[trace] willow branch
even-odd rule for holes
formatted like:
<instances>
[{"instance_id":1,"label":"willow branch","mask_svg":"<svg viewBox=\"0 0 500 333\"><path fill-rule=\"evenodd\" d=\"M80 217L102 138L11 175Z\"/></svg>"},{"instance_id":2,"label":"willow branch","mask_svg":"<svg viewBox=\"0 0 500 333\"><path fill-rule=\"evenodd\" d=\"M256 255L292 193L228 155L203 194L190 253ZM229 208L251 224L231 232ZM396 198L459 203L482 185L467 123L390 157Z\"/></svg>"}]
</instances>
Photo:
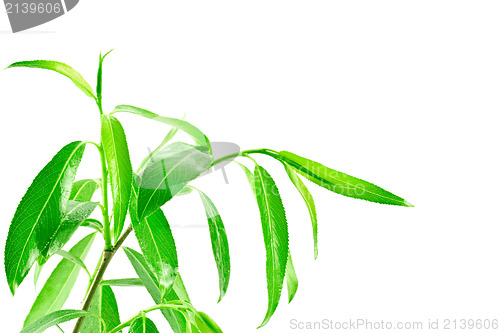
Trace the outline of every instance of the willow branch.
<instances>
[{"instance_id":1,"label":"willow branch","mask_svg":"<svg viewBox=\"0 0 500 333\"><path fill-rule=\"evenodd\" d=\"M90 309L90 306L98 288L103 278L105 272L110 262L115 254L121 246L133 229L132 225L131 223L119 239L116 244L112 250L103 250L103 258L89 292L82 308L82 310L87 311ZM80 317L74 327L73 333L79 333L85 317Z\"/></svg>"}]
</instances>

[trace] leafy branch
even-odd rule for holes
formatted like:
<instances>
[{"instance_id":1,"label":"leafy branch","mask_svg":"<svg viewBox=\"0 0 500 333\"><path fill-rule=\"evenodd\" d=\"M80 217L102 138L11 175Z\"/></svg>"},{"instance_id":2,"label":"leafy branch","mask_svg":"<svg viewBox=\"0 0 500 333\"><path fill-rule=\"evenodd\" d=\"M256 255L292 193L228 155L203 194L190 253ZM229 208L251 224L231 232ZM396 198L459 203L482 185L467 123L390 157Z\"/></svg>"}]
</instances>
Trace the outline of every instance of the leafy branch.
<instances>
[{"instance_id":1,"label":"leafy branch","mask_svg":"<svg viewBox=\"0 0 500 333\"><path fill-rule=\"evenodd\" d=\"M266 272L268 296L267 312L259 328L267 324L276 310L285 280L290 303L298 290L298 280L291 255L285 209L276 183L268 171L251 156L258 154L270 156L281 163L290 179L303 198L310 215L314 245L314 258L318 256L316 207L312 196L302 179L308 180L328 190L345 196L383 204L412 207L406 200L373 184L327 167L319 163L286 151L278 151L266 148L245 150L214 159L212 143L202 131L185 120L165 117L144 109L128 105L118 105L107 115L103 110L103 62L109 52L99 58L96 93L78 72L64 63L42 60L18 62L8 66L46 69L64 75L97 104L100 117L101 132L99 144L89 141L75 141L64 146L39 173L20 202L12 220L5 247L5 271L12 295L35 265L35 283L44 264L57 253L62 258L45 283L26 318L22 332L42 332L49 327L77 318L73 333L118 332L127 327L131 333L158 332L156 326L145 314L159 309L175 333L223 332L213 319L192 305L180 274L176 247L169 223L162 210L163 206L177 196L198 192L206 214L214 258L219 276L219 303L228 291L230 272L229 244L221 215L212 200L200 189L193 187L190 183L221 163L234 162L240 165L248 180L259 208L266 253ZM133 173L125 130L116 116L125 112L168 125L172 127L157 148L144 158L137 171ZM126 321L121 321L113 288L118 286L138 286L147 290L155 305L141 311ZM95 146L99 151L101 167L100 178L74 181L87 144ZM116 253L122 247L138 277L104 281L105 273ZM85 271L89 278L87 290L81 310L61 310L74 287L80 270ZM92 276L84 262L97 234L104 239L104 249ZM68 252L62 249L80 227L92 229L92 233L79 240ZM192 137L194 145L182 142L169 143L180 129ZM122 246L133 230L141 252ZM241 156L250 159L254 165L253 171L234 159ZM90 216L98 206L101 210L102 222ZM91 201L99 188L100 201ZM126 219L132 222L124 229Z\"/></svg>"}]
</instances>

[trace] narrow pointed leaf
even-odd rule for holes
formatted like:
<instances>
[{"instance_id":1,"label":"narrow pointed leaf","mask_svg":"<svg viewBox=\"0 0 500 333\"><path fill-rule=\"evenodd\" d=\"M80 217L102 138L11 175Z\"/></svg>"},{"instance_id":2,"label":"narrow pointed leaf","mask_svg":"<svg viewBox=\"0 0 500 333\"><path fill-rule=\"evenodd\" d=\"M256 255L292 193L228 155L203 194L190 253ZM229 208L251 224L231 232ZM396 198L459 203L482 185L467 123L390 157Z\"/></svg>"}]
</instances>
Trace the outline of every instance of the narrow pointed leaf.
<instances>
[{"instance_id":1,"label":"narrow pointed leaf","mask_svg":"<svg viewBox=\"0 0 500 333\"><path fill-rule=\"evenodd\" d=\"M230 275L230 260L228 240L223 222L217 209L209 197L202 191L198 190L201 199L203 204L208 222L213 253L217 267L219 279L219 288L220 294L218 302L224 297L228 287Z\"/></svg>"},{"instance_id":2,"label":"narrow pointed leaf","mask_svg":"<svg viewBox=\"0 0 500 333\"><path fill-rule=\"evenodd\" d=\"M107 55L113 51L113 49L109 51L103 56L102 57L100 53L99 60L99 64L97 78L96 91L97 95L97 99L101 104L102 100L102 74L103 62Z\"/></svg>"},{"instance_id":3,"label":"narrow pointed leaf","mask_svg":"<svg viewBox=\"0 0 500 333\"><path fill-rule=\"evenodd\" d=\"M67 212L61 223L59 225L46 251L43 251L38 259L39 263L44 263L54 254L64 247L64 246L70 239L74 233L85 219L95 210L97 203L95 202L81 202L69 200L67 207Z\"/></svg>"},{"instance_id":4,"label":"narrow pointed leaf","mask_svg":"<svg viewBox=\"0 0 500 333\"><path fill-rule=\"evenodd\" d=\"M160 150L174 137L178 130L178 127L173 127L167 134L161 143L142 161L140 166L138 170L140 171L138 172L142 172L144 166L152 159L153 159L155 154Z\"/></svg>"},{"instance_id":5,"label":"narrow pointed leaf","mask_svg":"<svg viewBox=\"0 0 500 333\"><path fill-rule=\"evenodd\" d=\"M126 247L122 247L137 274L144 284L149 293L156 304L164 303L165 300L163 299L160 291L159 284L154 273L152 272L143 255L132 249ZM186 322L183 315L175 311L168 309L161 309L162 313L169 323L172 329L176 333L186 333ZM166 301L179 300L183 300L190 301L181 278L178 273L172 289L171 288L166 298Z\"/></svg>"},{"instance_id":6,"label":"narrow pointed leaf","mask_svg":"<svg viewBox=\"0 0 500 333\"><path fill-rule=\"evenodd\" d=\"M173 288L172 288L167 296L167 301L177 301L177 300L190 302L190 299L180 274L177 274L176 280L174 282Z\"/></svg>"},{"instance_id":7,"label":"narrow pointed leaf","mask_svg":"<svg viewBox=\"0 0 500 333\"><path fill-rule=\"evenodd\" d=\"M251 188L254 195L256 195L254 180L254 176L250 170L243 164L240 163L236 161L233 161L239 165L245 174L246 177L249 183Z\"/></svg>"},{"instance_id":8,"label":"narrow pointed leaf","mask_svg":"<svg viewBox=\"0 0 500 333\"><path fill-rule=\"evenodd\" d=\"M127 278L123 279L117 279L103 280L100 285L116 286L123 287L127 287L129 286L134 287L138 286L139 287L144 287L144 284L142 280L138 278Z\"/></svg>"},{"instance_id":9,"label":"narrow pointed leaf","mask_svg":"<svg viewBox=\"0 0 500 333\"><path fill-rule=\"evenodd\" d=\"M153 321L146 317L139 317L133 321L130 327L129 333L159 333L159 332Z\"/></svg>"},{"instance_id":10,"label":"narrow pointed leaf","mask_svg":"<svg viewBox=\"0 0 500 333\"><path fill-rule=\"evenodd\" d=\"M113 201L114 231L115 241L117 241L121 234L127 213L131 193L132 175L132 168L125 133L122 126L118 120L112 116L101 115L102 127L102 143L110 176L111 187L113 196Z\"/></svg>"},{"instance_id":11,"label":"narrow pointed leaf","mask_svg":"<svg viewBox=\"0 0 500 333\"><path fill-rule=\"evenodd\" d=\"M91 201L93 196L95 192L100 186L99 180L93 179L85 179L74 182L73 184L71 192L69 199L72 200L83 202Z\"/></svg>"},{"instance_id":12,"label":"narrow pointed leaf","mask_svg":"<svg viewBox=\"0 0 500 333\"><path fill-rule=\"evenodd\" d=\"M43 317L32 323L23 329L20 333L42 333L47 329L51 327L62 323L71 320L84 316L89 315L89 312L81 310L60 310L51 313Z\"/></svg>"},{"instance_id":13,"label":"narrow pointed leaf","mask_svg":"<svg viewBox=\"0 0 500 333\"><path fill-rule=\"evenodd\" d=\"M92 88L78 72L68 65L60 62L55 61L39 60L35 60L33 61L27 61L17 62L12 64L6 68L22 67L35 68L51 70L63 75L67 77L81 90L88 96L95 99L95 96Z\"/></svg>"},{"instance_id":14,"label":"narrow pointed leaf","mask_svg":"<svg viewBox=\"0 0 500 333\"><path fill-rule=\"evenodd\" d=\"M383 204L414 207L404 199L385 190L380 187L368 182L346 174L329 168L319 163L302 157L287 151L280 151L279 158L283 160L295 169L307 179L316 184L336 193L349 197L360 199Z\"/></svg>"},{"instance_id":15,"label":"narrow pointed leaf","mask_svg":"<svg viewBox=\"0 0 500 333\"><path fill-rule=\"evenodd\" d=\"M312 196L308 189L299 177L294 170L285 163L284 164L285 169L291 181L297 189L301 195L308 209L312 225L313 236L314 248L314 256L316 260L318 254L317 237L318 233L317 224L317 215L314 201Z\"/></svg>"},{"instance_id":16,"label":"narrow pointed leaf","mask_svg":"<svg viewBox=\"0 0 500 333\"><path fill-rule=\"evenodd\" d=\"M122 247L133 267L138 276L152 297L156 304L159 304L163 302L160 291L158 281L156 277L146 260L142 254L130 248L126 247Z\"/></svg>"},{"instance_id":17,"label":"narrow pointed leaf","mask_svg":"<svg viewBox=\"0 0 500 333\"><path fill-rule=\"evenodd\" d=\"M266 269L268 296L268 309L265 317L260 327L265 326L275 311L278 305L283 285L288 258L288 227L285 212L279 192L274 181L265 169L257 165L254 172L256 195L260 213L265 246L266 248Z\"/></svg>"},{"instance_id":18,"label":"narrow pointed leaf","mask_svg":"<svg viewBox=\"0 0 500 333\"><path fill-rule=\"evenodd\" d=\"M205 171L210 168L211 162L211 157L201 148L178 142L169 145L162 149L155 155L155 159L148 162L142 174L136 177L135 181L138 187L137 212L138 219L141 220L145 217L154 212L175 196L179 192L191 181L197 178Z\"/></svg>"},{"instance_id":19,"label":"narrow pointed leaf","mask_svg":"<svg viewBox=\"0 0 500 333\"><path fill-rule=\"evenodd\" d=\"M289 252L286 273L286 277L288 296L288 302L291 303L297 291L298 287L298 280L293 264L292 258L290 253Z\"/></svg>"},{"instance_id":20,"label":"narrow pointed leaf","mask_svg":"<svg viewBox=\"0 0 500 333\"><path fill-rule=\"evenodd\" d=\"M120 105L116 106L112 114L118 112L126 112L134 114L150 119L160 122L164 123L170 126L176 127L190 135L195 141L197 145L206 147L210 147L210 143L206 135L202 132L196 127L188 122L180 119L164 117L150 111L136 107L128 105Z\"/></svg>"},{"instance_id":21,"label":"narrow pointed leaf","mask_svg":"<svg viewBox=\"0 0 500 333\"><path fill-rule=\"evenodd\" d=\"M203 312L198 312L195 318L197 329L198 329L200 333L222 333L222 331L220 328L212 318L205 313Z\"/></svg>"},{"instance_id":22,"label":"narrow pointed leaf","mask_svg":"<svg viewBox=\"0 0 500 333\"><path fill-rule=\"evenodd\" d=\"M98 317L102 318L106 326L106 331L109 331L120 324L120 320L117 302L114 293L110 286L106 285L100 285L93 298L89 311L96 316L87 316L85 319L81 329L81 333L93 333L104 332L102 328L102 324Z\"/></svg>"},{"instance_id":23,"label":"narrow pointed leaf","mask_svg":"<svg viewBox=\"0 0 500 333\"><path fill-rule=\"evenodd\" d=\"M61 261L53 271L38 295L24 323L25 327L35 321L50 313L61 309L66 301L75 283L80 272L81 267L70 260L62 259ZM71 248L69 252L72 255L82 260L86 258L95 238L95 232L84 238Z\"/></svg>"},{"instance_id":24,"label":"narrow pointed leaf","mask_svg":"<svg viewBox=\"0 0 500 333\"><path fill-rule=\"evenodd\" d=\"M95 219L87 219L83 221L80 226L88 227L93 229L102 233L103 231L103 226L101 222Z\"/></svg>"},{"instance_id":25,"label":"narrow pointed leaf","mask_svg":"<svg viewBox=\"0 0 500 333\"><path fill-rule=\"evenodd\" d=\"M86 266L82 260L77 256L69 252L63 250L59 250L57 253L57 254L66 259L76 264L82 268L86 273L88 276L90 280L91 278L91 276Z\"/></svg>"},{"instance_id":26,"label":"narrow pointed leaf","mask_svg":"<svg viewBox=\"0 0 500 333\"><path fill-rule=\"evenodd\" d=\"M101 317L104 321L106 325L106 329L109 331L120 324L120 319L117 302L115 296L111 287L106 285L102 285L101 296Z\"/></svg>"},{"instance_id":27,"label":"narrow pointed leaf","mask_svg":"<svg viewBox=\"0 0 500 333\"><path fill-rule=\"evenodd\" d=\"M86 316L80 331L82 333L96 333L105 332L103 328L102 320L106 326L106 332L112 329L120 324L120 319L118 309L118 307L115 296L110 286L104 285L100 285L97 290L94 296L89 311L95 316Z\"/></svg>"},{"instance_id":28,"label":"narrow pointed leaf","mask_svg":"<svg viewBox=\"0 0 500 333\"><path fill-rule=\"evenodd\" d=\"M176 196L180 196L190 194L193 190L193 188L189 186L186 186L176 194Z\"/></svg>"},{"instance_id":29,"label":"narrow pointed leaf","mask_svg":"<svg viewBox=\"0 0 500 333\"><path fill-rule=\"evenodd\" d=\"M66 208L73 181L84 151L85 143L77 141L69 144L60 150L55 156L42 170L36 177L19 204L10 226L5 249L5 268L7 279L11 291L13 295L18 285L22 282L40 253L47 251L52 238L66 212Z\"/></svg>"},{"instance_id":30,"label":"narrow pointed leaf","mask_svg":"<svg viewBox=\"0 0 500 333\"><path fill-rule=\"evenodd\" d=\"M152 214L140 220L137 217L136 205L137 201L136 199L137 187L133 187L133 198L131 206L131 219L134 231L140 247L145 258L151 269L154 273L159 284L161 298L163 299L175 280L176 275L178 271L178 264L177 253L174 239L168 222L163 212L160 208Z\"/></svg>"}]
</instances>

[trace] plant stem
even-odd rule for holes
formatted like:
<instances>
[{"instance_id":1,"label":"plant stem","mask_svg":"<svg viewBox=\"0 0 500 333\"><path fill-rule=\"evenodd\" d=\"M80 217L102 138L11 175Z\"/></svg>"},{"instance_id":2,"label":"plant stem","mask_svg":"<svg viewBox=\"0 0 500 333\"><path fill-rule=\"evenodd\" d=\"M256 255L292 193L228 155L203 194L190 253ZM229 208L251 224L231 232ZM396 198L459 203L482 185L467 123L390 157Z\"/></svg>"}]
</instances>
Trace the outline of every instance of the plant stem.
<instances>
[{"instance_id":1,"label":"plant stem","mask_svg":"<svg viewBox=\"0 0 500 333\"><path fill-rule=\"evenodd\" d=\"M97 274L100 267L103 259L104 253L101 253L101 255L96 266L91 278L89 281L86 293L85 292L84 302L88 295L91 287L92 286Z\"/></svg>"},{"instance_id":2,"label":"plant stem","mask_svg":"<svg viewBox=\"0 0 500 333\"><path fill-rule=\"evenodd\" d=\"M105 243L105 247L104 250L107 251L112 250L112 247L110 231L109 206L108 201L108 173L103 145L102 134L101 137L100 144L98 147L100 154L102 174L102 182L101 186L103 203L101 207L103 211L103 235ZM102 127L102 118L103 114L102 103L102 63L104 59L99 53L99 64L97 78L97 84L96 89L97 95L95 99L97 105L100 113L100 117L101 129Z\"/></svg>"},{"instance_id":3,"label":"plant stem","mask_svg":"<svg viewBox=\"0 0 500 333\"><path fill-rule=\"evenodd\" d=\"M82 310L87 311L89 310L94 296L103 278L105 272L108 266L114 255L134 228L132 226L131 223L117 242L114 248L110 249L104 249L103 254L102 260L92 285L82 308ZM85 318L86 317L80 317L74 327L73 333L77 333L79 332Z\"/></svg>"},{"instance_id":4,"label":"plant stem","mask_svg":"<svg viewBox=\"0 0 500 333\"><path fill-rule=\"evenodd\" d=\"M219 163L229 159L233 158L247 154L251 154L258 153L268 155L274 157L277 153L276 151L264 148L262 149L255 149L247 150L236 153L230 154L213 161L212 166L214 166Z\"/></svg>"},{"instance_id":5,"label":"plant stem","mask_svg":"<svg viewBox=\"0 0 500 333\"><path fill-rule=\"evenodd\" d=\"M108 172L105 157L104 150L101 143L99 147L99 151L101 156L102 180L102 186L101 186L103 205L102 203L103 209L103 233L105 244L105 250L111 250L112 248L111 238L110 231L109 208L108 199Z\"/></svg>"}]
</instances>

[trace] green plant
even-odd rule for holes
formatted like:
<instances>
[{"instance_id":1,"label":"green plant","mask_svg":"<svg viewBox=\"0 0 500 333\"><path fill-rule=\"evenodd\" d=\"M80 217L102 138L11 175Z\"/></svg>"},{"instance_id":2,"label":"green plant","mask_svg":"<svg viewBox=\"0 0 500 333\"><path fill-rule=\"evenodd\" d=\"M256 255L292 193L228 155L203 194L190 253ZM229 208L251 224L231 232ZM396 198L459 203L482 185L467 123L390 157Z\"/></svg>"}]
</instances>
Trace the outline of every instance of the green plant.
<instances>
[{"instance_id":1,"label":"green plant","mask_svg":"<svg viewBox=\"0 0 500 333\"><path fill-rule=\"evenodd\" d=\"M314 244L314 257L317 258L317 216L313 198L299 176L336 193L351 197L389 205L411 206L407 201L373 184L337 171L289 152L266 149L247 150L213 160L210 141L198 128L183 120L163 117L149 111L128 105L117 106L110 114L104 114L102 106L102 65L106 55L99 58L96 93L80 74L66 64L50 61L28 61L14 63L8 67L26 67L48 69L66 76L97 104L101 121L101 143L89 141L72 142L61 149L36 177L19 204L11 223L5 248L5 267L8 284L13 295L34 264L36 280L42 266L56 254L63 257L45 283L26 318L22 332L43 332L46 328L77 318L73 332L117 332L129 326L129 332L157 332L155 325L146 315L153 310L161 311L174 332L222 332L216 323L207 315L197 310L191 303L178 270L178 262L175 244L169 225L161 207L176 196L196 192L200 195L207 217L214 256L219 276L220 301L227 291L230 273L229 249L225 229L219 213L210 198L200 190L188 184L217 164L240 156L249 159L254 165L254 172L238 162L248 179L259 207L266 252L266 269L268 296L268 309L261 326L267 323L277 308L285 278L290 302L294 297L298 284L289 250L287 221L283 204L276 185L269 173L250 156L260 153L272 157L282 164L291 181L303 197L311 218ZM145 158L135 173L132 168L124 129L115 115L121 112L128 112L172 126L161 144ZM155 304L128 320L121 322L112 286L145 286ZM101 178L74 181L87 144L100 152L102 173ZM104 274L114 255L122 247L138 277L115 280L103 280ZM90 279L82 310L61 310L71 291L81 270L85 271ZM84 261L97 235L103 236L105 245L100 260L92 275L86 267ZM62 249L79 227L89 228L94 230L66 252ZM192 137L196 145L181 142L169 143L179 129ZM125 240L133 230L138 241L141 252L122 246ZM102 212L102 222L89 217L98 206ZM102 190L100 202L91 201L98 189ZM130 216L131 223L125 228L126 215Z\"/></svg>"}]
</instances>

